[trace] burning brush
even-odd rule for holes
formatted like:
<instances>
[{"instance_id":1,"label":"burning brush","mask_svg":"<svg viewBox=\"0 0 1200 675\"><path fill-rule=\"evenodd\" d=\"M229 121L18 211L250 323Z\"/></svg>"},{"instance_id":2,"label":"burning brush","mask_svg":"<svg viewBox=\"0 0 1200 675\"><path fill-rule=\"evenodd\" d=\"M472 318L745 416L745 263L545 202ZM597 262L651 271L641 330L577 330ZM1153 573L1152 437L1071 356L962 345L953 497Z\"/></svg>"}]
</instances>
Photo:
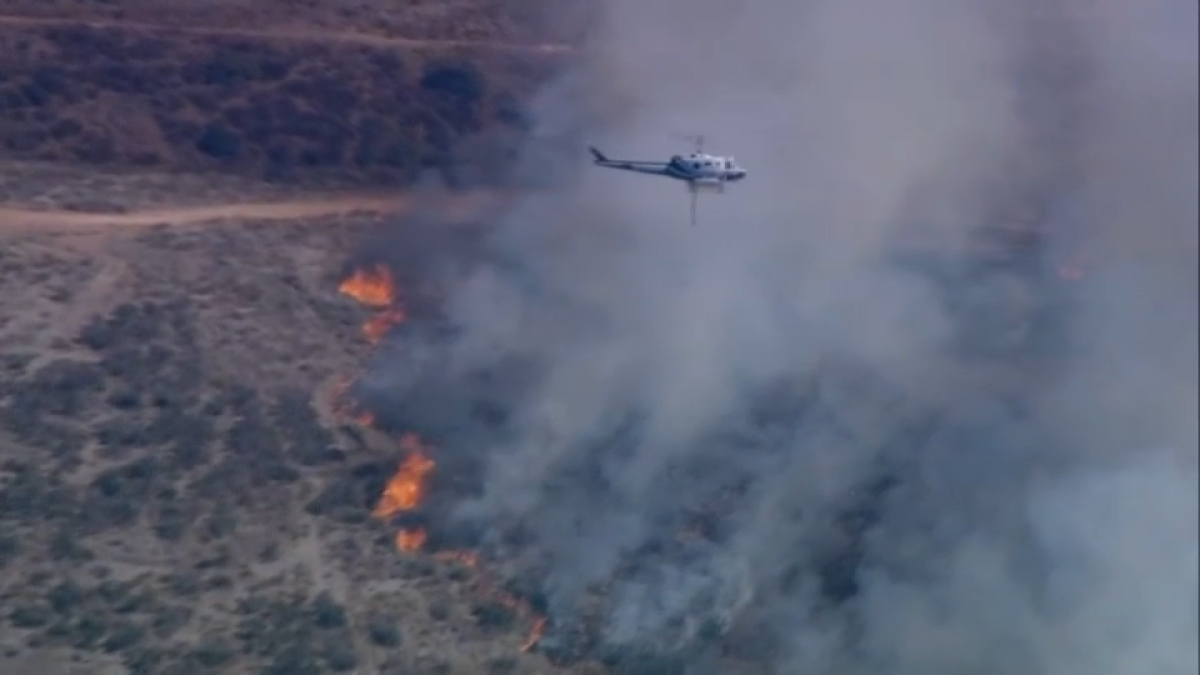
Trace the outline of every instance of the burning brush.
<instances>
[{"instance_id":1,"label":"burning brush","mask_svg":"<svg viewBox=\"0 0 1200 675\"><path fill-rule=\"evenodd\" d=\"M406 319L406 315L399 301L399 296L394 277L389 268L380 263L370 268L356 270L339 284L338 291L365 305L380 311L365 323L362 328L364 334L372 344L377 344L393 326L400 324Z\"/></svg>"},{"instance_id":2,"label":"burning brush","mask_svg":"<svg viewBox=\"0 0 1200 675\"><path fill-rule=\"evenodd\" d=\"M401 447L406 451L406 457L395 474L388 482L372 514L375 518L388 519L398 514L415 509L419 506L426 492L426 478L435 468L435 462L426 455L426 449L415 434L405 434L401 440ZM403 551L415 551L423 546L427 538L425 530L418 528L400 530L396 537L397 548Z\"/></svg>"},{"instance_id":3,"label":"burning brush","mask_svg":"<svg viewBox=\"0 0 1200 675\"><path fill-rule=\"evenodd\" d=\"M414 512L423 504L428 494L429 480L437 465L433 457L433 448L425 443L417 434L409 432L400 436L399 445L404 455L396 471L387 482L372 513L374 517L388 521ZM400 294L393 272L381 263L371 267L358 269L342 280L338 287L339 292L378 312L362 325L363 334L372 345L378 344L393 327L404 322L407 316L400 302ZM547 620L532 609L529 603L509 593L499 590L481 569L479 555L471 551L444 550L433 553L434 559L446 563L457 564L479 572L474 585L480 592L520 616L527 617L531 622L531 631L520 648L523 653L531 650L539 643ZM346 381L335 392L335 410L339 415L350 418L362 426L374 427L376 420L374 413L364 407L349 394L353 381ZM429 539L426 529L418 525L402 526L395 536L396 549L405 553L414 553L424 549Z\"/></svg>"}]
</instances>

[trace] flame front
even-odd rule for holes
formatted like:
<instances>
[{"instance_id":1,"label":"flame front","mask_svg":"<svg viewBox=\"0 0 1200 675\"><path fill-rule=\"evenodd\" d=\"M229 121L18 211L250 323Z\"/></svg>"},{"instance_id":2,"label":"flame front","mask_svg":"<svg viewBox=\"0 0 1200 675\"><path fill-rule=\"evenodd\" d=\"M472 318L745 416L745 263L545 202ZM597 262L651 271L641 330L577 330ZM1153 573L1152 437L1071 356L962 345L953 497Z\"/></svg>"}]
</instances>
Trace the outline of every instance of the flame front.
<instances>
[{"instance_id":1,"label":"flame front","mask_svg":"<svg viewBox=\"0 0 1200 675\"><path fill-rule=\"evenodd\" d=\"M339 283L338 291L363 305L379 309L378 313L363 324L362 331L370 343L376 344L387 334L388 330L406 319L406 314L398 304L399 295L392 272L385 266L380 264L369 268L359 269ZM349 379L336 387L333 393L334 412L341 417L351 419L363 426L370 427L376 422L373 411L362 409L357 402L347 395L353 379Z\"/></svg>"},{"instance_id":2,"label":"flame front","mask_svg":"<svg viewBox=\"0 0 1200 675\"><path fill-rule=\"evenodd\" d=\"M427 538L427 533L422 529L413 529L411 530L402 530L398 532L395 538L396 545L399 550L407 552L413 552L419 550L424 544Z\"/></svg>"},{"instance_id":3,"label":"flame front","mask_svg":"<svg viewBox=\"0 0 1200 675\"><path fill-rule=\"evenodd\" d=\"M374 517L384 520L419 507L426 495L428 477L436 465L428 449L416 434L408 433L399 440L405 457L396 472L388 481L372 513ZM385 265L357 270L338 285L339 292L379 311L361 327L365 336L372 344L378 343L392 327L406 320L393 275ZM541 639L547 620L535 612L528 603L507 593L492 588L487 592L523 616L532 618L531 630L520 648L524 653L533 649ZM362 408L348 395L350 381L337 386L334 393L335 411L342 416L352 418L364 426L373 426L375 414ZM414 527L399 530L394 539L397 549L404 552L420 551L427 542L428 534L424 529ZM469 551L441 551L434 554L434 558L443 562L453 562L481 572L479 554ZM481 577L478 582L484 587L491 586Z\"/></svg>"},{"instance_id":4,"label":"flame front","mask_svg":"<svg viewBox=\"0 0 1200 675\"><path fill-rule=\"evenodd\" d=\"M406 318L405 312L399 305L399 291L390 269L380 264L372 267L358 270L339 284L339 292L352 298L366 306L378 309L379 313L363 324L362 329L365 336L372 344L378 343L393 326L403 322Z\"/></svg>"},{"instance_id":5,"label":"flame front","mask_svg":"<svg viewBox=\"0 0 1200 675\"><path fill-rule=\"evenodd\" d=\"M333 412L339 419L352 420L363 427L370 427L374 425L375 415L372 411L362 409L359 403L349 392L353 380L347 379L335 385L332 389L330 396Z\"/></svg>"},{"instance_id":6,"label":"flame front","mask_svg":"<svg viewBox=\"0 0 1200 675\"><path fill-rule=\"evenodd\" d=\"M522 652L528 652L534 648L540 641L544 633L546 622L545 617L537 617L534 621L529 634L519 650Z\"/></svg>"},{"instance_id":7,"label":"flame front","mask_svg":"<svg viewBox=\"0 0 1200 675\"><path fill-rule=\"evenodd\" d=\"M396 473L389 481L373 513L376 518L388 518L399 513L412 510L420 504L425 494L425 479L435 466L434 461L428 458L421 450L409 454L401 465Z\"/></svg>"},{"instance_id":8,"label":"flame front","mask_svg":"<svg viewBox=\"0 0 1200 675\"><path fill-rule=\"evenodd\" d=\"M362 328L364 334L372 344L378 343L387 333L392 327L401 323L405 320L406 316L403 310L399 308L389 308L379 313L364 324Z\"/></svg>"},{"instance_id":9,"label":"flame front","mask_svg":"<svg viewBox=\"0 0 1200 675\"><path fill-rule=\"evenodd\" d=\"M341 282L338 288L339 292L350 297L367 306L379 308L385 308L394 304L397 298L394 280L390 271L385 265L376 265L368 269L356 270L352 275Z\"/></svg>"}]
</instances>

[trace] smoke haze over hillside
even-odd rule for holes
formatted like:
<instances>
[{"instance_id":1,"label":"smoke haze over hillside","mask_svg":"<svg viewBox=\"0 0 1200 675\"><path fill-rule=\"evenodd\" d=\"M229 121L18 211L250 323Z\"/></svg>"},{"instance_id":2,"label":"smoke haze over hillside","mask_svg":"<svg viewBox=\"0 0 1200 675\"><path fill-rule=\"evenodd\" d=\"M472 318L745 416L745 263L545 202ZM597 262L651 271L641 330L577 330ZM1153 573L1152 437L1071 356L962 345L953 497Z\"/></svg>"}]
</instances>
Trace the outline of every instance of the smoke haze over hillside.
<instances>
[{"instance_id":1,"label":"smoke haze over hillside","mask_svg":"<svg viewBox=\"0 0 1200 675\"><path fill-rule=\"evenodd\" d=\"M613 0L582 63L533 103L541 132L586 126L590 141L614 157L655 160L686 148L672 133L707 133L710 152L735 155L750 176L721 196L701 195L698 227L688 226L686 189L670 181L594 169L575 190L524 197L489 236L496 262L459 273L447 291L447 313L460 332L452 341L411 339L404 357L383 353L365 384L404 402L414 425L485 458L481 494L454 506L454 520L487 531L483 546L538 576L552 623L545 649L567 651L572 619L589 628L593 653L681 653L694 672L728 672L730 660L755 661L780 673L1139 675L1197 673L1197 161L1197 12L1195 2L1099 0L1080 13L1057 12L1068 3L989 3L982 0ZM1021 267L986 267L978 251L987 230L1015 223L1045 232L1044 254ZM480 398L508 408L505 424L487 427L458 414ZM1064 265L1082 267L1083 279L1066 282L1055 271ZM902 266L903 257L941 262Z\"/></svg>"}]
</instances>

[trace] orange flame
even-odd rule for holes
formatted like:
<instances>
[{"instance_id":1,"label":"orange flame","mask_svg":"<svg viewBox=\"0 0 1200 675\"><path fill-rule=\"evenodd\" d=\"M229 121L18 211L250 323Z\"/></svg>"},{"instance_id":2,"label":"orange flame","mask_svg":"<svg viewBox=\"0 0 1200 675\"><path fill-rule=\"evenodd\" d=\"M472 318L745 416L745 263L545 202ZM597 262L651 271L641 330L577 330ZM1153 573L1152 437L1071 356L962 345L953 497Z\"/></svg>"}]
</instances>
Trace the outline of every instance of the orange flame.
<instances>
[{"instance_id":1,"label":"orange flame","mask_svg":"<svg viewBox=\"0 0 1200 675\"><path fill-rule=\"evenodd\" d=\"M343 420L352 420L362 426L374 426L375 416L373 412L359 409L358 402L347 394L353 380L347 379L340 382L334 386L330 398L334 415Z\"/></svg>"},{"instance_id":2,"label":"orange flame","mask_svg":"<svg viewBox=\"0 0 1200 675\"><path fill-rule=\"evenodd\" d=\"M409 454L401 465L396 473L389 481L373 513L376 518L387 518L399 513L416 508L423 499L425 491L425 479L435 466L435 462L425 455L418 439L409 433L402 441L402 446L409 450Z\"/></svg>"},{"instance_id":3,"label":"orange flame","mask_svg":"<svg viewBox=\"0 0 1200 675\"><path fill-rule=\"evenodd\" d=\"M405 320L406 316L403 310L399 308L390 308L381 312L372 318L363 325L363 331L368 340L374 344L379 342L387 333L389 329Z\"/></svg>"},{"instance_id":4,"label":"orange flame","mask_svg":"<svg viewBox=\"0 0 1200 675\"><path fill-rule=\"evenodd\" d=\"M520 648L520 652L528 652L534 648L540 641L544 633L546 622L545 617L537 617L532 626L529 634L525 641Z\"/></svg>"},{"instance_id":5,"label":"orange flame","mask_svg":"<svg viewBox=\"0 0 1200 675\"><path fill-rule=\"evenodd\" d=\"M396 287L390 270L386 266L379 264L369 269L357 270L349 277L343 280L339 285L338 290L343 294L353 298L362 304L373 307L384 308L393 305L396 299Z\"/></svg>"},{"instance_id":6,"label":"orange flame","mask_svg":"<svg viewBox=\"0 0 1200 675\"><path fill-rule=\"evenodd\" d=\"M361 327L365 336L371 343L378 343L392 327L407 319L404 310L399 306L397 289L392 274L386 266L378 265L371 268L358 270L339 284L339 292L380 311ZM417 435L410 433L400 438L400 445L407 455L389 481L372 513L374 517L384 519L418 507L425 497L427 476L435 469L435 462L428 456L428 450ZM541 641L547 620L536 614L528 603L514 596L494 589L488 594L498 596L498 600L525 617L532 617L530 632L520 648L523 653L531 650ZM362 409L346 397L351 382L345 382L334 391L335 410L365 426L371 426L375 420L374 413ZM398 551L417 552L427 544L428 533L422 528L406 528L396 533L394 541ZM442 551L434 554L435 560L457 563L474 570L480 570L480 556L472 551ZM482 578L477 581L485 586L490 585Z\"/></svg>"},{"instance_id":7,"label":"orange flame","mask_svg":"<svg viewBox=\"0 0 1200 675\"><path fill-rule=\"evenodd\" d=\"M371 344L379 343L390 328L406 320L406 314L398 305L399 295L394 277L388 267L381 264L369 268L357 270L338 285L339 292L352 298L364 305L379 309L379 313L367 321L362 327L363 333Z\"/></svg>"},{"instance_id":8,"label":"orange flame","mask_svg":"<svg viewBox=\"0 0 1200 675\"><path fill-rule=\"evenodd\" d=\"M419 550L424 544L427 538L427 533L421 529L416 529L412 530L402 530L398 532L395 539L397 548L402 551L411 552Z\"/></svg>"},{"instance_id":9,"label":"orange flame","mask_svg":"<svg viewBox=\"0 0 1200 675\"><path fill-rule=\"evenodd\" d=\"M418 507L424 496L426 476L435 468L435 462L427 457L427 449L416 434L408 433L402 437L400 443L408 454L396 473L389 481L373 513L375 517L384 518ZM477 587L522 616L533 618L530 631L520 648L523 653L531 650L541 641L546 625L546 619L535 612L527 601L492 587L485 576L476 579ZM419 551L427 543L428 534L423 528L401 529L395 536L395 544L398 550L405 552ZM434 560L456 563L473 570L480 570L480 554L470 551L447 550L434 553Z\"/></svg>"}]
</instances>

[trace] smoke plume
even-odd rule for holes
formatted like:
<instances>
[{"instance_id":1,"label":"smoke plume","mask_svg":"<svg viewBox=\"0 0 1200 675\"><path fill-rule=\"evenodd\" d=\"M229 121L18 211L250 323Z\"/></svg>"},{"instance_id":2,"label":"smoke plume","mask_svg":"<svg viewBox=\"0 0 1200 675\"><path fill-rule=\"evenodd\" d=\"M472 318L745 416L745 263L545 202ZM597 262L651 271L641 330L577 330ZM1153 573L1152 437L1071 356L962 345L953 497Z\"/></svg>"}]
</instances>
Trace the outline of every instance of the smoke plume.
<instances>
[{"instance_id":1,"label":"smoke plume","mask_svg":"<svg viewBox=\"0 0 1200 675\"><path fill-rule=\"evenodd\" d=\"M574 188L523 196L490 226L477 264L428 263L444 290L445 327L407 330L362 383L403 422L471 461L477 485L446 508L446 531L464 532L540 599L551 621L541 648L557 658L598 657L631 674L653 660L668 672L921 675L1183 675L1198 671L1197 454L1197 8L1185 0L993 3L980 0L610 0L578 65L531 102L538 134L585 128L589 141L614 157L653 160L687 149L673 134L707 133L708 151L735 155L750 175L722 196L701 195L698 225L689 227L686 188L674 182L594 168ZM517 170L538 171L532 154Z\"/></svg>"}]
</instances>

